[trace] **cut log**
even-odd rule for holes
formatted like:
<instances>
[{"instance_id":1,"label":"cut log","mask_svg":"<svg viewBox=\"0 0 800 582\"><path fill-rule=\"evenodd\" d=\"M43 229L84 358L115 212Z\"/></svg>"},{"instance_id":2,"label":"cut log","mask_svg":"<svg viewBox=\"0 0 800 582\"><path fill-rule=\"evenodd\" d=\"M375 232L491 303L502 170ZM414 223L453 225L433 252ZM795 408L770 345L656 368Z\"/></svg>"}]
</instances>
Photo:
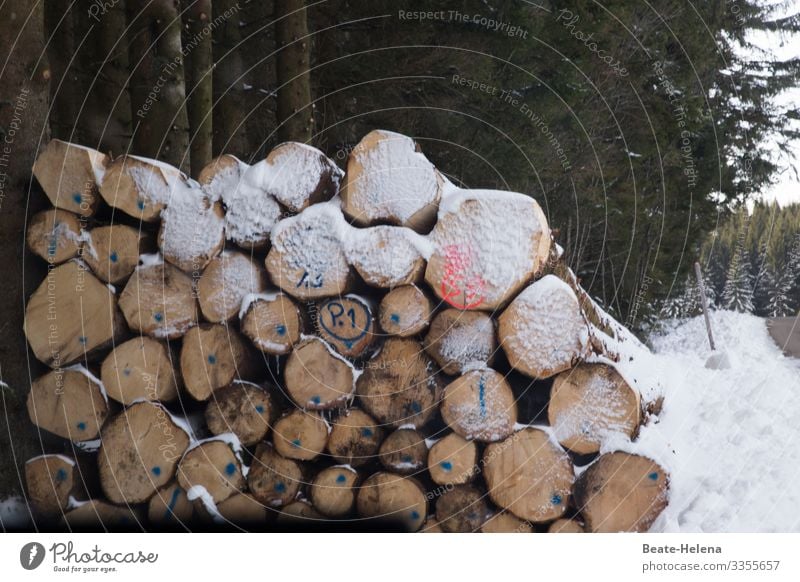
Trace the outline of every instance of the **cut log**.
<instances>
[{"instance_id":1,"label":"cut log","mask_svg":"<svg viewBox=\"0 0 800 582\"><path fill-rule=\"evenodd\" d=\"M148 503L148 519L151 524L156 524L178 526L185 526L192 520L194 513L194 505L188 498L185 491L175 481L158 490L150 499Z\"/></svg>"},{"instance_id":2,"label":"cut log","mask_svg":"<svg viewBox=\"0 0 800 582\"><path fill-rule=\"evenodd\" d=\"M278 420L275 424L273 430L273 441L276 451L287 458L306 461L313 460L324 451L328 441L329 427L323 418L317 413L300 410L293 410Z\"/></svg>"},{"instance_id":3,"label":"cut log","mask_svg":"<svg viewBox=\"0 0 800 582\"><path fill-rule=\"evenodd\" d=\"M143 519L139 512L132 508L110 504L101 500L90 500L64 514L63 518L65 526L71 531L89 530L94 531L98 530L113 531L136 529L140 530L143 526Z\"/></svg>"},{"instance_id":4,"label":"cut log","mask_svg":"<svg viewBox=\"0 0 800 582\"><path fill-rule=\"evenodd\" d=\"M162 219L158 239L159 247L166 261L197 278L210 261L221 252L225 241L225 226L224 213L220 203L209 199L204 190L195 183L176 178L169 181L169 196L166 202L166 207L161 214Z\"/></svg>"},{"instance_id":5,"label":"cut log","mask_svg":"<svg viewBox=\"0 0 800 582\"><path fill-rule=\"evenodd\" d=\"M260 502L270 507L278 507L287 505L295 498L301 486L304 482L303 475L299 464L293 460L283 457L275 451L272 445L267 443L261 443L257 446L247 479L248 487L253 496Z\"/></svg>"},{"instance_id":6,"label":"cut log","mask_svg":"<svg viewBox=\"0 0 800 582\"><path fill-rule=\"evenodd\" d=\"M480 370L474 370L461 376L447 386L445 390L441 408L442 418L456 433L467 439L485 442L493 442L505 439L513 432L517 419L517 407L514 395L509 385L503 376L494 370L487 368Z\"/></svg>"},{"instance_id":7,"label":"cut log","mask_svg":"<svg viewBox=\"0 0 800 582\"><path fill-rule=\"evenodd\" d=\"M572 464L567 454L549 436L544 430L530 427L518 431L504 441L489 445L484 452L483 461L484 475L490 497L497 506L508 510L521 519L536 523L547 522L561 517L567 508L574 478Z\"/></svg>"},{"instance_id":8,"label":"cut log","mask_svg":"<svg viewBox=\"0 0 800 582\"><path fill-rule=\"evenodd\" d=\"M489 514L489 508L483 493L473 485L457 485L445 491L438 499L436 503L436 518L439 525L444 532L457 533L470 533L479 531Z\"/></svg>"},{"instance_id":9,"label":"cut log","mask_svg":"<svg viewBox=\"0 0 800 582\"><path fill-rule=\"evenodd\" d=\"M238 455L227 441L217 436L190 449L185 453L178 466L177 479L180 486L187 491L188 497L192 499L209 496L214 504L219 504L236 493L243 490L245 486L245 478L243 474L241 461Z\"/></svg>"},{"instance_id":10,"label":"cut log","mask_svg":"<svg viewBox=\"0 0 800 582\"><path fill-rule=\"evenodd\" d=\"M428 449L423 435L412 429L398 429L390 434L383 442L379 450L380 461L388 471L405 475L421 472L426 466L428 458Z\"/></svg>"},{"instance_id":11,"label":"cut log","mask_svg":"<svg viewBox=\"0 0 800 582\"><path fill-rule=\"evenodd\" d=\"M558 519L551 524L548 529L548 533L585 533L584 529L577 521L570 519Z\"/></svg>"},{"instance_id":12,"label":"cut log","mask_svg":"<svg viewBox=\"0 0 800 582\"><path fill-rule=\"evenodd\" d=\"M342 518L348 516L354 508L356 495L356 483L358 479L358 475L355 470L347 466L334 466L320 471L311 483L310 494L313 506L322 514L331 518Z\"/></svg>"},{"instance_id":13,"label":"cut log","mask_svg":"<svg viewBox=\"0 0 800 582\"><path fill-rule=\"evenodd\" d=\"M251 495L246 493L236 493L218 505L217 509L221 517L227 522L235 525L249 527L266 524L270 518L270 510Z\"/></svg>"},{"instance_id":14,"label":"cut log","mask_svg":"<svg viewBox=\"0 0 800 582\"><path fill-rule=\"evenodd\" d=\"M295 298L306 300L343 295L351 284L352 276L341 242L342 233L349 227L335 201L311 206L296 216L284 219L272 231L272 246L266 259L266 267L274 284Z\"/></svg>"},{"instance_id":15,"label":"cut log","mask_svg":"<svg viewBox=\"0 0 800 582\"><path fill-rule=\"evenodd\" d=\"M252 446L265 438L268 432L273 412L273 408L268 392L257 385L249 382L234 381L232 385L215 391L213 398L208 404L205 411L205 417L208 428L213 434L218 435L232 432L244 446Z\"/></svg>"},{"instance_id":16,"label":"cut log","mask_svg":"<svg viewBox=\"0 0 800 582\"><path fill-rule=\"evenodd\" d=\"M602 444L614 436L633 437L641 421L641 405L639 393L626 382L613 367L603 364L582 364L573 369L559 374L553 383L548 410L548 419L554 435L561 445L578 454L590 454L599 452Z\"/></svg>"},{"instance_id":17,"label":"cut log","mask_svg":"<svg viewBox=\"0 0 800 582\"><path fill-rule=\"evenodd\" d=\"M27 245L31 252L52 264L60 264L78 255L82 245L80 220L76 214L58 209L51 209L40 212L33 216L27 228L26 239Z\"/></svg>"},{"instance_id":18,"label":"cut log","mask_svg":"<svg viewBox=\"0 0 800 582\"><path fill-rule=\"evenodd\" d=\"M144 222L154 222L158 220L161 212L169 198L169 188L168 181L181 177L180 170L167 165L129 155L117 158L109 164L100 186L100 194L108 205Z\"/></svg>"},{"instance_id":19,"label":"cut log","mask_svg":"<svg viewBox=\"0 0 800 582\"><path fill-rule=\"evenodd\" d=\"M120 224L97 227L90 230L86 235L86 241L81 255L97 277L107 283L116 284L126 280L134 271L138 264L140 255L151 249L143 231L132 227Z\"/></svg>"},{"instance_id":20,"label":"cut log","mask_svg":"<svg viewBox=\"0 0 800 582\"><path fill-rule=\"evenodd\" d=\"M500 308L517 293L527 281L542 270L549 255L551 237L545 216L535 200L522 194L481 190L461 190L451 187L442 203L439 219L431 235L434 246L433 254L428 259L425 278L438 297L458 309L491 311Z\"/></svg>"},{"instance_id":21,"label":"cut log","mask_svg":"<svg viewBox=\"0 0 800 582\"><path fill-rule=\"evenodd\" d=\"M282 526L303 527L311 527L318 526L324 518L311 504L304 500L297 500L281 508L277 518L277 523Z\"/></svg>"},{"instance_id":22,"label":"cut log","mask_svg":"<svg viewBox=\"0 0 800 582\"><path fill-rule=\"evenodd\" d=\"M254 362L249 346L238 332L222 324L203 324L189 330L184 337L180 357L181 372L186 390L195 399L199 401L208 400L216 390L230 385L236 380L246 379L252 370Z\"/></svg>"},{"instance_id":23,"label":"cut log","mask_svg":"<svg viewBox=\"0 0 800 582\"><path fill-rule=\"evenodd\" d=\"M365 229L349 229L344 242L345 251L349 262L367 284L375 287L388 289L421 281L425 266L425 259L420 251L427 243L410 229L388 226L377 226Z\"/></svg>"},{"instance_id":24,"label":"cut log","mask_svg":"<svg viewBox=\"0 0 800 582\"><path fill-rule=\"evenodd\" d=\"M495 336L494 323L487 313L463 311L455 309L446 309L438 314L432 322L424 341L425 350L439 365L444 373L451 375L459 375L469 370L491 366L498 348Z\"/></svg>"},{"instance_id":25,"label":"cut log","mask_svg":"<svg viewBox=\"0 0 800 582\"><path fill-rule=\"evenodd\" d=\"M99 183L103 181L103 177L108 161L107 156L95 150L58 140L53 138L38 156L33 166L33 174L54 207L66 210L84 216L91 216L96 210L99 200L97 195Z\"/></svg>"},{"instance_id":26,"label":"cut log","mask_svg":"<svg viewBox=\"0 0 800 582\"><path fill-rule=\"evenodd\" d=\"M587 532L647 532L668 503L669 477L665 470L649 458L622 452L613 452L601 456L583 472L575 485L575 499L577 507L584 519Z\"/></svg>"},{"instance_id":27,"label":"cut log","mask_svg":"<svg viewBox=\"0 0 800 582\"><path fill-rule=\"evenodd\" d=\"M283 293L277 293L245 298L240 313L242 331L253 343L262 352L273 355L283 355L289 353L295 344L299 342L303 327L303 322L300 310L296 303L287 295Z\"/></svg>"},{"instance_id":28,"label":"cut log","mask_svg":"<svg viewBox=\"0 0 800 582\"><path fill-rule=\"evenodd\" d=\"M363 374L358 378L356 390L363 408L382 424L390 424L396 428L407 423L418 429L434 416L440 401L442 390L441 380L434 372L432 363L418 342L410 339L389 338L385 341L379 354L367 362Z\"/></svg>"},{"instance_id":29,"label":"cut log","mask_svg":"<svg viewBox=\"0 0 800 582\"><path fill-rule=\"evenodd\" d=\"M552 275L546 275L519 294L499 318L498 337L512 367L533 378L547 378L570 368L585 355L589 336L589 327L581 311L577 298L569 285Z\"/></svg>"},{"instance_id":30,"label":"cut log","mask_svg":"<svg viewBox=\"0 0 800 582\"><path fill-rule=\"evenodd\" d=\"M418 533L444 533L444 532L435 517L429 517L426 521L423 528Z\"/></svg>"},{"instance_id":31,"label":"cut log","mask_svg":"<svg viewBox=\"0 0 800 582\"><path fill-rule=\"evenodd\" d=\"M251 167L245 174L245 180L252 183L272 196L291 212L300 212L310 205L329 200L337 193L343 174L336 164L318 149L299 142L286 142L275 147L263 161Z\"/></svg>"},{"instance_id":32,"label":"cut log","mask_svg":"<svg viewBox=\"0 0 800 582\"><path fill-rule=\"evenodd\" d=\"M383 431L374 419L366 413L357 409L351 409L340 415L333 423L327 445L329 453L337 462L355 467L359 466L374 460L377 455L383 436Z\"/></svg>"},{"instance_id":33,"label":"cut log","mask_svg":"<svg viewBox=\"0 0 800 582\"><path fill-rule=\"evenodd\" d=\"M408 531L416 531L424 524L427 513L427 499L423 488L415 479L386 472L378 472L369 477L360 487L357 497L357 511L361 517L374 519L384 523L395 524Z\"/></svg>"},{"instance_id":34,"label":"cut log","mask_svg":"<svg viewBox=\"0 0 800 582\"><path fill-rule=\"evenodd\" d=\"M147 501L159 488L167 484L174 476L179 459L189 445L189 436L162 406L149 402L141 402L131 406L110 420L103 429L101 437L102 442L98 455L100 482L106 496L111 502L133 504Z\"/></svg>"},{"instance_id":35,"label":"cut log","mask_svg":"<svg viewBox=\"0 0 800 582\"><path fill-rule=\"evenodd\" d=\"M509 512L502 511L495 514L486 521L482 526L480 531L483 533L533 533L533 528L529 522L521 520Z\"/></svg>"},{"instance_id":36,"label":"cut log","mask_svg":"<svg viewBox=\"0 0 800 582\"><path fill-rule=\"evenodd\" d=\"M61 437L75 442L91 440L97 437L108 414L108 403L104 394L102 384L81 366L74 366L70 368L53 370L32 382L27 401L27 410L33 424Z\"/></svg>"},{"instance_id":37,"label":"cut log","mask_svg":"<svg viewBox=\"0 0 800 582\"><path fill-rule=\"evenodd\" d=\"M266 273L262 267L242 253L225 251L210 262L203 272L197 287L200 308L206 320L214 323L229 321L238 315L243 299L250 294L259 294L266 291L267 280Z\"/></svg>"},{"instance_id":38,"label":"cut log","mask_svg":"<svg viewBox=\"0 0 800 582\"><path fill-rule=\"evenodd\" d=\"M91 359L121 337L125 327L119 312L115 296L105 285L92 275L84 265L77 261L71 261L49 270L47 276L31 297L26 308L24 330L29 343L37 359L53 368L63 367L86 358Z\"/></svg>"},{"instance_id":39,"label":"cut log","mask_svg":"<svg viewBox=\"0 0 800 582\"><path fill-rule=\"evenodd\" d=\"M366 300L354 295L348 295L343 297L329 299L320 305L316 315L317 328L319 335L337 350L342 355L354 358L361 356L375 339L375 325L371 307Z\"/></svg>"},{"instance_id":40,"label":"cut log","mask_svg":"<svg viewBox=\"0 0 800 582\"><path fill-rule=\"evenodd\" d=\"M163 264L142 265L136 269L120 295L120 307L131 329L161 339L176 339L182 336L197 323L197 307L191 278L170 264Z\"/></svg>"},{"instance_id":41,"label":"cut log","mask_svg":"<svg viewBox=\"0 0 800 582\"><path fill-rule=\"evenodd\" d=\"M25 464L25 475L27 490L27 498L31 508L39 515L48 518L60 517L69 504L69 498L75 487L74 472L76 465L74 460L66 456L55 454L47 454L30 459Z\"/></svg>"},{"instance_id":42,"label":"cut log","mask_svg":"<svg viewBox=\"0 0 800 582\"><path fill-rule=\"evenodd\" d=\"M433 444L428 455L428 469L433 481L440 485L459 485L467 483L473 479L478 472L478 449L473 441L469 441L455 433L451 433Z\"/></svg>"},{"instance_id":43,"label":"cut log","mask_svg":"<svg viewBox=\"0 0 800 582\"><path fill-rule=\"evenodd\" d=\"M295 346L285 365L284 379L287 392L298 406L309 409L326 409L336 407L350 399L354 389L354 379L353 366L336 354L328 344L319 338L310 338Z\"/></svg>"},{"instance_id":44,"label":"cut log","mask_svg":"<svg viewBox=\"0 0 800 582\"><path fill-rule=\"evenodd\" d=\"M408 337L413 336L425 330L429 325L433 309L433 304L423 291L414 285L406 285L396 288L385 295L381 301L379 309L379 318L381 329L387 334L402 337Z\"/></svg>"},{"instance_id":45,"label":"cut log","mask_svg":"<svg viewBox=\"0 0 800 582\"><path fill-rule=\"evenodd\" d=\"M359 225L370 225L383 222L409 227L419 232L428 232L433 224L445 180L421 152L419 146L409 137L383 130L374 130L365 136L355 147L348 158L347 170L341 192L344 212Z\"/></svg>"},{"instance_id":46,"label":"cut log","mask_svg":"<svg viewBox=\"0 0 800 582\"><path fill-rule=\"evenodd\" d=\"M178 397L179 378L172 364L172 355L166 344L148 337L140 336L116 346L103 362L101 369L101 379L109 396L117 402L128 405L139 399L154 400L168 402Z\"/></svg>"}]
</instances>

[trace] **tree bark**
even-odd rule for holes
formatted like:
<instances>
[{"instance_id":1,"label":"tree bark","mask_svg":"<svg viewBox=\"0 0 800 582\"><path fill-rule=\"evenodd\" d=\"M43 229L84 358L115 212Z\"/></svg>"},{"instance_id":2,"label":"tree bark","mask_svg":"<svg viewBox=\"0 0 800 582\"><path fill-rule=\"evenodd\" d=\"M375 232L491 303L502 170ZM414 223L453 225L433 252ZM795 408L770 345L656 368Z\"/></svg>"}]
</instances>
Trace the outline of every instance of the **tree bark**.
<instances>
[{"instance_id":1,"label":"tree bark","mask_svg":"<svg viewBox=\"0 0 800 582\"><path fill-rule=\"evenodd\" d=\"M314 125L309 73L310 61L310 39L308 35L307 15L304 0L287 0L276 3L277 26L276 31L277 40L278 120L278 136L281 141L297 141L310 144Z\"/></svg>"},{"instance_id":2,"label":"tree bark","mask_svg":"<svg viewBox=\"0 0 800 582\"><path fill-rule=\"evenodd\" d=\"M0 293L5 300L0 311L0 327L5 338L0 344L0 381L0 405L4 409L0 419L0 466L7 468L0 477L0 499L21 492L18 473L10 468L41 452L41 446L29 424L25 410L25 397L29 389L31 376L39 375L42 367L35 363L30 370L25 337L23 333L25 298L43 277L44 270L36 259L25 261L23 233L28 212L34 213L44 207L46 198L39 193L29 200L30 170L40 145L50 139L47 118L50 73L45 54L43 4L19 0L8 0L0 8L0 54L4 60L0 72L0 180L0 247L6 250L3 257L4 273L0 280Z\"/></svg>"},{"instance_id":3,"label":"tree bark","mask_svg":"<svg viewBox=\"0 0 800 582\"><path fill-rule=\"evenodd\" d=\"M49 40L47 47L47 56L51 72L50 95L51 104L50 123L52 137L68 141L74 140L72 136L83 95L79 98L74 69L70 67L70 61L75 52L73 29L72 9L69 3L50 2L45 4L44 16L46 36Z\"/></svg>"},{"instance_id":4,"label":"tree bark","mask_svg":"<svg viewBox=\"0 0 800 582\"><path fill-rule=\"evenodd\" d=\"M213 102L212 79L213 62L212 57L212 5L211 0L184 0L184 40L183 45L186 51L186 78L187 108L190 136L191 168L192 175L196 177L212 157L212 106Z\"/></svg>"},{"instance_id":5,"label":"tree bark","mask_svg":"<svg viewBox=\"0 0 800 582\"><path fill-rule=\"evenodd\" d=\"M214 47L213 56L215 65L213 75L214 106L213 111L213 150L216 155L226 153L247 160L250 154L245 131L245 117L247 112L242 105L244 101L244 69L240 44L242 39L237 14L239 7L238 0L215 0L213 4L214 30Z\"/></svg>"},{"instance_id":6,"label":"tree bark","mask_svg":"<svg viewBox=\"0 0 800 582\"><path fill-rule=\"evenodd\" d=\"M131 72L131 99L133 126L133 142L132 153L160 159L177 167L186 172L190 163L188 121L185 103L186 97L183 58L181 42L181 21L175 0L130 0L127 4L128 21L132 38L129 47L129 57Z\"/></svg>"}]
</instances>

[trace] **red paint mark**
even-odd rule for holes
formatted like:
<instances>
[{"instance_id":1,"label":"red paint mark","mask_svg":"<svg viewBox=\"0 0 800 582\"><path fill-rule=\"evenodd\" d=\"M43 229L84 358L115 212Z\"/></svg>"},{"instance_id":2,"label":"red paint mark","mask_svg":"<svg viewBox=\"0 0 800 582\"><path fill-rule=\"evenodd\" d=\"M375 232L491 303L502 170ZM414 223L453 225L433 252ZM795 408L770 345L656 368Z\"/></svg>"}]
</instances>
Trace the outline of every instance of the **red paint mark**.
<instances>
[{"instance_id":1,"label":"red paint mark","mask_svg":"<svg viewBox=\"0 0 800 582\"><path fill-rule=\"evenodd\" d=\"M457 245L447 245L444 250L444 272L441 284L441 293L442 299L451 305L459 309L473 309L482 303L484 299L485 282L481 276L477 274L466 275L470 272L473 263L471 250L462 248ZM462 294L464 299L459 303L455 302Z\"/></svg>"}]
</instances>

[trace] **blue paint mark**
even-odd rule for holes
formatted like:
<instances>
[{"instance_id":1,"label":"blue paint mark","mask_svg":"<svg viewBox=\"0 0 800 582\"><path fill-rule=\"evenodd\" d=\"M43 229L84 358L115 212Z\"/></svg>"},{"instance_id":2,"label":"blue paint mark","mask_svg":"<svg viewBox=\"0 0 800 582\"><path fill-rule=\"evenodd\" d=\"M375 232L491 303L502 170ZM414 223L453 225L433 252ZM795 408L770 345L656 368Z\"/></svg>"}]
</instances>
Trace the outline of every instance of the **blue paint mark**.
<instances>
[{"instance_id":1,"label":"blue paint mark","mask_svg":"<svg viewBox=\"0 0 800 582\"><path fill-rule=\"evenodd\" d=\"M123 375L126 376L130 376L131 372L130 368L125 368L123 371Z\"/></svg>"},{"instance_id":2,"label":"blue paint mark","mask_svg":"<svg viewBox=\"0 0 800 582\"><path fill-rule=\"evenodd\" d=\"M176 505L181 492L180 488L176 487L173 492L169 503L164 515L164 520L169 519L173 512Z\"/></svg>"},{"instance_id":3,"label":"blue paint mark","mask_svg":"<svg viewBox=\"0 0 800 582\"><path fill-rule=\"evenodd\" d=\"M274 486L274 490L279 493L282 493L286 491L286 485L282 482L277 482Z\"/></svg>"},{"instance_id":4,"label":"blue paint mark","mask_svg":"<svg viewBox=\"0 0 800 582\"><path fill-rule=\"evenodd\" d=\"M284 336L286 333L286 328L284 325L280 324L276 326L276 332L277 332L279 336Z\"/></svg>"},{"instance_id":5,"label":"blue paint mark","mask_svg":"<svg viewBox=\"0 0 800 582\"><path fill-rule=\"evenodd\" d=\"M410 514L412 520L416 520L415 521L419 519L420 515L416 510L413 510Z\"/></svg>"},{"instance_id":6,"label":"blue paint mark","mask_svg":"<svg viewBox=\"0 0 800 582\"><path fill-rule=\"evenodd\" d=\"M399 324L400 320L400 316L397 314L391 314L390 319L392 323Z\"/></svg>"},{"instance_id":7,"label":"blue paint mark","mask_svg":"<svg viewBox=\"0 0 800 582\"><path fill-rule=\"evenodd\" d=\"M79 339L79 343L83 344L81 345L86 345L87 341L87 337L85 336L81 336L77 339Z\"/></svg>"},{"instance_id":8,"label":"blue paint mark","mask_svg":"<svg viewBox=\"0 0 800 582\"><path fill-rule=\"evenodd\" d=\"M65 481L67 477L67 472L62 468L61 468L57 470L55 475L56 481L61 482Z\"/></svg>"},{"instance_id":9,"label":"blue paint mark","mask_svg":"<svg viewBox=\"0 0 800 582\"><path fill-rule=\"evenodd\" d=\"M215 364L217 360L215 355L214 354L210 354L207 356L207 360L209 364L213 365Z\"/></svg>"},{"instance_id":10,"label":"blue paint mark","mask_svg":"<svg viewBox=\"0 0 800 582\"><path fill-rule=\"evenodd\" d=\"M421 406L417 401L413 401L411 404L411 408L414 413L419 413L423 410Z\"/></svg>"},{"instance_id":11,"label":"blue paint mark","mask_svg":"<svg viewBox=\"0 0 800 582\"><path fill-rule=\"evenodd\" d=\"M372 429L368 428L364 427L366 428L362 428L361 432L362 436L366 438L370 438L372 437L374 433L373 433Z\"/></svg>"},{"instance_id":12,"label":"blue paint mark","mask_svg":"<svg viewBox=\"0 0 800 582\"><path fill-rule=\"evenodd\" d=\"M313 404L319 405L321 402L321 397L319 396L313 396L311 400Z\"/></svg>"},{"instance_id":13,"label":"blue paint mark","mask_svg":"<svg viewBox=\"0 0 800 582\"><path fill-rule=\"evenodd\" d=\"M163 314L160 312L156 312L153 316L154 320L157 322L161 322L163 319Z\"/></svg>"},{"instance_id":14,"label":"blue paint mark","mask_svg":"<svg viewBox=\"0 0 800 582\"><path fill-rule=\"evenodd\" d=\"M255 408L258 413L261 414L264 412L264 407L261 405L256 405L256 407Z\"/></svg>"},{"instance_id":15,"label":"blue paint mark","mask_svg":"<svg viewBox=\"0 0 800 582\"><path fill-rule=\"evenodd\" d=\"M485 389L485 380L482 375L479 382L479 398L480 414L481 418L485 418L486 414Z\"/></svg>"},{"instance_id":16,"label":"blue paint mark","mask_svg":"<svg viewBox=\"0 0 800 582\"><path fill-rule=\"evenodd\" d=\"M109 257L111 262L115 264L118 260L118 256L116 252L115 251L111 253Z\"/></svg>"},{"instance_id":17,"label":"blue paint mark","mask_svg":"<svg viewBox=\"0 0 800 582\"><path fill-rule=\"evenodd\" d=\"M551 501L553 505L560 505L562 502L562 497L558 494L553 494Z\"/></svg>"},{"instance_id":18,"label":"blue paint mark","mask_svg":"<svg viewBox=\"0 0 800 582\"><path fill-rule=\"evenodd\" d=\"M145 203L143 199L139 198L137 201L137 208L140 210L144 210L145 206Z\"/></svg>"},{"instance_id":19,"label":"blue paint mark","mask_svg":"<svg viewBox=\"0 0 800 582\"><path fill-rule=\"evenodd\" d=\"M301 445L301 439L294 439L292 442L292 446L295 448L299 448Z\"/></svg>"},{"instance_id":20,"label":"blue paint mark","mask_svg":"<svg viewBox=\"0 0 800 582\"><path fill-rule=\"evenodd\" d=\"M84 431L86 428L87 427L86 423L81 421L77 423L77 428L82 431Z\"/></svg>"},{"instance_id":21,"label":"blue paint mark","mask_svg":"<svg viewBox=\"0 0 800 582\"><path fill-rule=\"evenodd\" d=\"M649 478L654 481L658 479L658 474L657 472L653 472L648 475Z\"/></svg>"},{"instance_id":22,"label":"blue paint mark","mask_svg":"<svg viewBox=\"0 0 800 582\"><path fill-rule=\"evenodd\" d=\"M160 476L161 472L161 468L158 466L154 466L151 471L156 476Z\"/></svg>"},{"instance_id":23,"label":"blue paint mark","mask_svg":"<svg viewBox=\"0 0 800 582\"><path fill-rule=\"evenodd\" d=\"M230 476L234 474L236 470L236 465L232 462L231 462L226 465L225 470L226 474Z\"/></svg>"},{"instance_id":24,"label":"blue paint mark","mask_svg":"<svg viewBox=\"0 0 800 582\"><path fill-rule=\"evenodd\" d=\"M354 342L349 340L344 340L343 342L345 346L348 350L351 349L352 349Z\"/></svg>"},{"instance_id":25,"label":"blue paint mark","mask_svg":"<svg viewBox=\"0 0 800 582\"><path fill-rule=\"evenodd\" d=\"M82 196L81 194L76 192L72 196L72 198L76 205L77 204L81 204L82 200Z\"/></svg>"},{"instance_id":26,"label":"blue paint mark","mask_svg":"<svg viewBox=\"0 0 800 582\"><path fill-rule=\"evenodd\" d=\"M336 479L336 482L339 483L343 483L347 480L346 479L345 475L341 474L339 474Z\"/></svg>"},{"instance_id":27,"label":"blue paint mark","mask_svg":"<svg viewBox=\"0 0 800 582\"><path fill-rule=\"evenodd\" d=\"M443 461L439 463L441 467L444 471L448 472L452 470L452 463L449 461Z\"/></svg>"},{"instance_id":28,"label":"blue paint mark","mask_svg":"<svg viewBox=\"0 0 800 582\"><path fill-rule=\"evenodd\" d=\"M411 463L413 462L413 458L409 455L405 455L401 456L401 462L406 463Z\"/></svg>"}]
</instances>

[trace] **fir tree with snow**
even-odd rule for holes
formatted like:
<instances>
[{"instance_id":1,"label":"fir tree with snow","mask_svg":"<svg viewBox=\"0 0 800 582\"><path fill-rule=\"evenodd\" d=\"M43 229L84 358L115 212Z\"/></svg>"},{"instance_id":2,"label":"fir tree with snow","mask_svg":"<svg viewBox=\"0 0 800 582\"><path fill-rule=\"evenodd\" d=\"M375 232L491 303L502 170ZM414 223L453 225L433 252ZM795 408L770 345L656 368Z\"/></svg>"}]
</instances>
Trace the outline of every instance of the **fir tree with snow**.
<instances>
[{"instance_id":1,"label":"fir tree with snow","mask_svg":"<svg viewBox=\"0 0 800 582\"><path fill-rule=\"evenodd\" d=\"M734 256L729 267L728 271L726 284L723 293L722 304L725 309L747 313L753 313L753 284L751 278L751 267L749 257L747 251L743 250Z\"/></svg>"}]
</instances>

